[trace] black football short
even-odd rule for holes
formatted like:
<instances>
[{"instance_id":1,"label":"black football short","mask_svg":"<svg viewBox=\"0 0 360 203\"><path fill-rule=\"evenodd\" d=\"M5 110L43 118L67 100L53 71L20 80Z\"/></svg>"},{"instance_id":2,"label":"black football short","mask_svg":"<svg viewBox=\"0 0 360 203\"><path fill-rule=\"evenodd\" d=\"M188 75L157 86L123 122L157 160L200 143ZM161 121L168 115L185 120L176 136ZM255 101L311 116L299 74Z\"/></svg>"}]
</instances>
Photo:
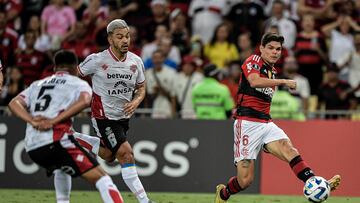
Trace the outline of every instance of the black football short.
<instances>
[{"instance_id":1,"label":"black football short","mask_svg":"<svg viewBox=\"0 0 360 203\"><path fill-rule=\"evenodd\" d=\"M28 153L31 159L36 163L43 167L47 170L47 175L51 176L54 170L60 169L73 177L79 176L95 167L99 165L95 157L88 152L77 142L73 136L69 136L70 146L68 142L65 147L58 141L38 148L30 151Z\"/></svg>"},{"instance_id":2,"label":"black football short","mask_svg":"<svg viewBox=\"0 0 360 203\"><path fill-rule=\"evenodd\" d=\"M92 121L93 122L93 126L98 136L100 136L106 148L108 148L115 155L119 148L126 140L127 142L127 134L129 127L129 119L118 120L98 119L93 118Z\"/></svg>"}]
</instances>

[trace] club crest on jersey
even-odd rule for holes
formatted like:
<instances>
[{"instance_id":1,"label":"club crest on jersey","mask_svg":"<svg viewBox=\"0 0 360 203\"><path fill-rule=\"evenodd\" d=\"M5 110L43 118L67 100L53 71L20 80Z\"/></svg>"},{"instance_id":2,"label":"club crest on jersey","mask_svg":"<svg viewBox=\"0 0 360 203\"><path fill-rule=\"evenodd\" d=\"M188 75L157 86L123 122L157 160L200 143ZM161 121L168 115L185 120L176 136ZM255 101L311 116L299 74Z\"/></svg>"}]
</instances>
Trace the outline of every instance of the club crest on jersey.
<instances>
[{"instance_id":1,"label":"club crest on jersey","mask_svg":"<svg viewBox=\"0 0 360 203\"><path fill-rule=\"evenodd\" d=\"M134 74L136 72L137 68L138 67L134 64L133 63L130 67L130 69Z\"/></svg>"},{"instance_id":2,"label":"club crest on jersey","mask_svg":"<svg viewBox=\"0 0 360 203\"><path fill-rule=\"evenodd\" d=\"M108 65L104 64L101 66L103 70L106 70L108 67Z\"/></svg>"}]
</instances>

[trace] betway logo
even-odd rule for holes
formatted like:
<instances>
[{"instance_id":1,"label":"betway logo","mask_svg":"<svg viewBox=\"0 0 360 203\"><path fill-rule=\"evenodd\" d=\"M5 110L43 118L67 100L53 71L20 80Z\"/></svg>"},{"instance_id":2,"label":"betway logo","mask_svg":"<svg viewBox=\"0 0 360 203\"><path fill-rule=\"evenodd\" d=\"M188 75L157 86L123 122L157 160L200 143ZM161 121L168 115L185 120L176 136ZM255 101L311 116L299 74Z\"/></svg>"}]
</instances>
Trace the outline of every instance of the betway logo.
<instances>
[{"instance_id":1,"label":"betway logo","mask_svg":"<svg viewBox=\"0 0 360 203\"><path fill-rule=\"evenodd\" d=\"M111 74L107 73L107 79L126 79L131 80L132 78L132 74L121 74L115 73L117 74Z\"/></svg>"}]
</instances>

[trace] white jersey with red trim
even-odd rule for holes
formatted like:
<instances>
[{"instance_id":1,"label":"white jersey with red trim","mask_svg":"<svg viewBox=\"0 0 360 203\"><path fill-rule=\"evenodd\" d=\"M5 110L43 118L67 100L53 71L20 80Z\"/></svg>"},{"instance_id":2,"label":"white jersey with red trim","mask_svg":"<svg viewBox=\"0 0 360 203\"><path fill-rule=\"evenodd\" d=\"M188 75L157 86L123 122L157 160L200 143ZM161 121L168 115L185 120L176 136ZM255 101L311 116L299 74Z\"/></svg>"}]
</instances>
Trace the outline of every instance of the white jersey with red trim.
<instances>
[{"instance_id":1,"label":"white jersey with red trim","mask_svg":"<svg viewBox=\"0 0 360 203\"><path fill-rule=\"evenodd\" d=\"M23 91L19 95L25 102L29 112L32 116L43 116L47 118L55 118L58 114L67 109L80 98L79 97L82 92L86 92L92 94L91 88L87 82L75 76L70 75L66 72L58 72L53 75L41 80L36 81ZM42 132L33 128L31 124L27 124L25 142L25 147L26 151L29 151L62 139L66 133L72 133L72 120L70 119L54 126L51 130Z\"/></svg>"},{"instance_id":2,"label":"white jersey with red trim","mask_svg":"<svg viewBox=\"0 0 360 203\"><path fill-rule=\"evenodd\" d=\"M100 119L107 119L116 120L129 118L129 116L125 115L123 108L124 104L130 102L133 98L134 91L137 85L142 85L145 81L144 70L144 66L141 58L131 52L127 52L125 59L121 61L114 55L110 48L101 52L89 55L78 67L79 72L83 77L88 75L92 78L93 96L91 107L92 111L92 117Z\"/></svg>"}]
</instances>

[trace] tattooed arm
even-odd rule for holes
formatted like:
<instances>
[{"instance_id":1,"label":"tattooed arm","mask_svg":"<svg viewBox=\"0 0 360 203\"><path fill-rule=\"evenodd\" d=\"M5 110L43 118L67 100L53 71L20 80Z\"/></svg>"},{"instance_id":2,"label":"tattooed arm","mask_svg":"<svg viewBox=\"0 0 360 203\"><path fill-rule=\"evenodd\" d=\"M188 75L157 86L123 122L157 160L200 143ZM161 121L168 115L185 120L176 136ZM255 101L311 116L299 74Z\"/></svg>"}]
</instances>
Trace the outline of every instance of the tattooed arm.
<instances>
[{"instance_id":1,"label":"tattooed arm","mask_svg":"<svg viewBox=\"0 0 360 203\"><path fill-rule=\"evenodd\" d=\"M125 104L124 106L124 110L126 114L126 115L130 116L134 113L136 109L140 104L143 100L145 96L145 83L142 84L137 86L134 92L134 96L131 102Z\"/></svg>"}]
</instances>

